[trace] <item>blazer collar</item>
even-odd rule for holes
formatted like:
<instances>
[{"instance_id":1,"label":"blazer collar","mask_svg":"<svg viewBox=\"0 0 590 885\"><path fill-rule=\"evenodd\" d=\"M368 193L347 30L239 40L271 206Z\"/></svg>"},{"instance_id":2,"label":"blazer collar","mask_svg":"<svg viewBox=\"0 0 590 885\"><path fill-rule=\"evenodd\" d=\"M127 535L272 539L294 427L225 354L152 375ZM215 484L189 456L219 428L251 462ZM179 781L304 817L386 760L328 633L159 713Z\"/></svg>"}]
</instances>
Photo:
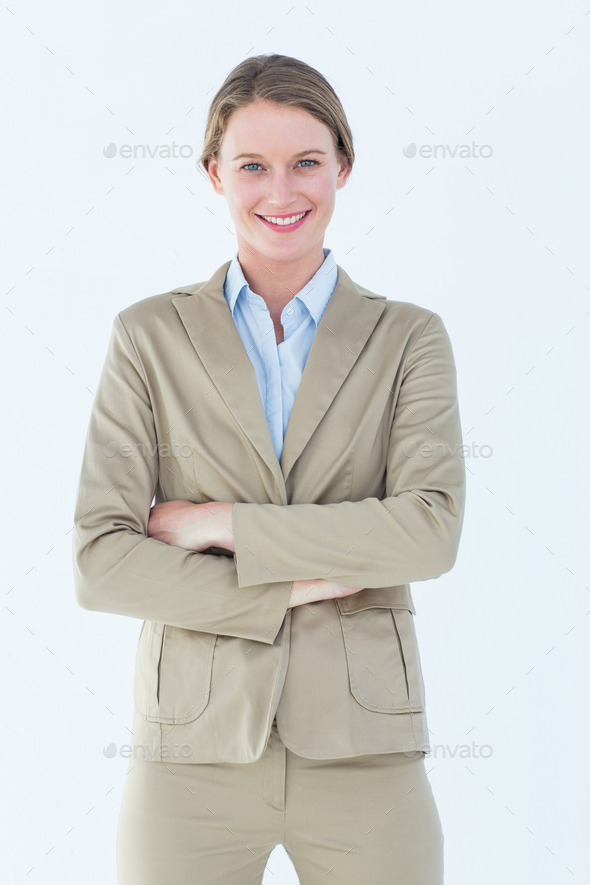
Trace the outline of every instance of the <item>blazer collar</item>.
<instances>
[{"instance_id":1,"label":"blazer collar","mask_svg":"<svg viewBox=\"0 0 590 885\"><path fill-rule=\"evenodd\" d=\"M333 251L324 246L324 261L312 278L295 296L293 306L296 311L307 310L313 319L317 327L337 282L337 267ZM227 301L233 316L238 297L251 297L251 291L245 296L244 289L249 290L248 284L245 278L236 252L229 266L224 286ZM254 294L254 298L257 304L260 296Z\"/></svg>"},{"instance_id":2,"label":"blazer collar","mask_svg":"<svg viewBox=\"0 0 590 885\"><path fill-rule=\"evenodd\" d=\"M204 367L245 434L268 467L274 483L268 487L271 501L279 491L282 504L288 503L285 480L350 372L385 308L386 297L368 293L368 298L339 265L337 283L317 328L286 429L280 463L277 458L257 384L256 373L242 342L223 291L224 280L231 261L227 261L216 270L208 281L174 289L172 302Z\"/></svg>"}]
</instances>

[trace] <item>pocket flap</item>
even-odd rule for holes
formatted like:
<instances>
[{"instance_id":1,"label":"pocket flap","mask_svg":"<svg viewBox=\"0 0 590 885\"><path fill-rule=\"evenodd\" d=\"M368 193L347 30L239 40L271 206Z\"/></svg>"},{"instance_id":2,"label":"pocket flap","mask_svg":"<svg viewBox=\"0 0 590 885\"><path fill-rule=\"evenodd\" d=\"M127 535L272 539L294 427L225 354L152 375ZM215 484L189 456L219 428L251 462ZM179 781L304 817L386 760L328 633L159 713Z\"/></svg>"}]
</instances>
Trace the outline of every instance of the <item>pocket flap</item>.
<instances>
[{"instance_id":1,"label":"pocket flap","mask_svg":"<svg viewBox=\"0 0 590 885\"><path fill-rule=\"evenodd\" d=\"M343 615L360 611L367 608L380 607L409 610L416 615L409 584L381 588L365 588L351 595L334 598L339 610Z\"/></svg>"}]
</instances>

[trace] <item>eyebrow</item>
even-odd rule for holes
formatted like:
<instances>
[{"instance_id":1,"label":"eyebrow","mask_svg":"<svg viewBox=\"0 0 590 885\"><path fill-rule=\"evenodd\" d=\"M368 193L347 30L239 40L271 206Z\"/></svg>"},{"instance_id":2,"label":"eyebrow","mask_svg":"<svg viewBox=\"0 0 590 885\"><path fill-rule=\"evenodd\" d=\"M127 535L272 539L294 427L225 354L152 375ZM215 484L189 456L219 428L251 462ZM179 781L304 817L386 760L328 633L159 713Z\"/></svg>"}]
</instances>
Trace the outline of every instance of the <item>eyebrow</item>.
<instances>
[{"instance_id":1,"label":"eyebrow","mask_svg":"<svg viewBox=\"0 0 590 885\"><path fill-rule=\"evenodd\" d=\"M250 157L255 158L264 159L263 155L256 153L242 153L233 158L232 162L237 160L241 158L245 158ZM321 150L315 149L310 149L298 153L293 156L292 159L297 159L297 158L310 153L316 153L325 155L327 153Z\"/></svg>"}]
</instances>

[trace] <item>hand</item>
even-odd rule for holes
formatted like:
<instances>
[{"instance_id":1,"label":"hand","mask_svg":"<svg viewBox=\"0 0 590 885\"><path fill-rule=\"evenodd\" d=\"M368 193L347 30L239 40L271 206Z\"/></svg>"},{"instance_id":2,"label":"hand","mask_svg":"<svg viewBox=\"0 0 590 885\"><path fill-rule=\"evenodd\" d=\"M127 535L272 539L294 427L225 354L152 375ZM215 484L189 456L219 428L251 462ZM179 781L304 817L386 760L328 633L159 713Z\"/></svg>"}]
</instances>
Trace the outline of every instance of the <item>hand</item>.
<instances>
[{"instance_id":1,"label":"hand","mask_svg":"<svg viewBox=\"0 0 590 885\"><path fill-rule=\"evenodd\" d=\"M312 580L294 580L292 586L291 599L287 608L292 608L301 605L321 600L351 595L365 588L349 587L335 582L327 581L323 579L314 579Z\"/></svg>"},{"instance_id":2,"label":"hand","mask_svg":"<svg viewBox=\"0 0 590 885\"><path fill-rule=\"evenodd\" d=\"M210 502L198 504L183 500L156 503L151 509L148 521L148 536L172 545L197 552L202 552L213 546L223 547L235 553L233 534L233 503L223 502Z\"/></svg>"}]
</instances>

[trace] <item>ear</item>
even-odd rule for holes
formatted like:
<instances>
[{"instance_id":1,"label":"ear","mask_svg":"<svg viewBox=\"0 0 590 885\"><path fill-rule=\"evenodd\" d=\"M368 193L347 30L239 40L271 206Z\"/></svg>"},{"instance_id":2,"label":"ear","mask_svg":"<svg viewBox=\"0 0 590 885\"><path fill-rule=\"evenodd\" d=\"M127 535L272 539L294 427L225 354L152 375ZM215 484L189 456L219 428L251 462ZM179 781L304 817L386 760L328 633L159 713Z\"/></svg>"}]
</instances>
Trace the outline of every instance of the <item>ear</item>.
<instances>
[{"instance_id":1,"label":"ear","mask_svg":"<svg viewBox=\"0 0 590 885\"><path fill-rule=\"evenodd\" d=\"M219 167L217 162L212 156L208 163L208 175L216 193L220 195L225 195L219 174Z\"/></svg>"},{"instance_id":2,"label":"ear","mask_svg":"<svg viewBox=\"0 0 590 885\"><path fill-rule=\"evenodd\" d=\"M336 187L339 188L343 187L346 183L350 174L351 170L347 157L343 155L340 161L340 169L337 178L337 183Z\"/></svg>"}]
</instances>

